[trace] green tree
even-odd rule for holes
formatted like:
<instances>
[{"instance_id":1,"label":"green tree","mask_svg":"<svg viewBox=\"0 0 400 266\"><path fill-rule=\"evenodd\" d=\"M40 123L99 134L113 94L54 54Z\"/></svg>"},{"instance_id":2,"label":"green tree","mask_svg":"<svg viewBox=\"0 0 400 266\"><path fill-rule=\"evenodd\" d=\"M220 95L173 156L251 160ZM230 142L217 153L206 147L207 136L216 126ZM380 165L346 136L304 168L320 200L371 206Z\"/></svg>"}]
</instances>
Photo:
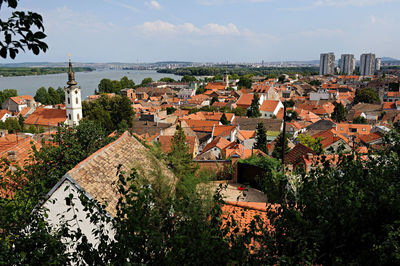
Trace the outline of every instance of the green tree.
<instances>
[{"instance_id":1,"label":"green tree","mask_svg":"<svg viewBox=\"0 0 400 266\"><path fill-rule=\"evenodd\" d=\"M359 116L353 119L353 124L368 124L368 122L366 118L362 116Z\"/></svg>"},{"instance_id":2,"label":"green tree","mask_svg":"<svg viewBox=\"0 0 400 266\"><path fill-rule=\"evenodd\" d=\"M168 115L173 114L177 109L173 107L168 107L166 108L167 114Z\"/></svg>"},{"instance_id":3,"label":"green tree","mask_svg":"<svg viewBox=\"0 0 400 266\"><path fill-rule=\"evenodd\" d=\"M11 134L16 132L14 131L19 131L21 130L21 126L20 125L19 120L13 117L8 117L3 124L3 128L9 130L7 131Z\"/></svg>"},{"instance_id":4,"label":"green tree","mask_svg":"<svg viewBox=\"0 0 400 266\"><path fill-rule=\"evenodd\" d=\"M129 77L125 76L120 79L120 86L122 89L129 88L134 88L135 86L135 82L132 80L127 78Z\"/></svg>"},{"instance_id":5,"label":"green tree","mask_svg":"<svg viewBox=\"0 0 400 266\"><path fill-rule=\"evenodd\" d=\"M65 99L63 97L61 100L60 95L54 88L50 87L48 89L48 94L49 104L53 104L52 105L63 103Z\"/></svg>"},{"instance_id":6,"label":"green tree","mask_svg":"<svg viewBox=\"0 0 400 266\"><path fill-rule=\"evenodd\" d=\"M252 100L251 105L247 111L247 116L250 117L260 117L261 115L261 113L259 109L260 105L259 101L259 97L257 93L255 93Z\"/></svg>"},{"instance_id":7,"label":"green tree","mask_svg":"<svg viewBox=\"0 0 400 266\"><path fill-rule=\"evenodd\" d=\"M286 79L286 76L284 75L280 75L278 79L279 84L280 83L284 83Z\"/></svg>"},{"instance_id":8,"label":"green tree","mask_svg":"<svg viewBox=\"0 0 400 266\"><path fill-rule=\"evenodd\" d=\"M380 104L380 100L378 94L375 89L371 88L363 88L365 89L360 89L356 90L355 98L354 99L354 103L356 104L361 102L362 103Z\"/></svg>"},{"instance_id":9,"label":"green tree","mask_svg":"<svg viewBox=\"0 0 400 266\"><path fill-rule=\"evenodd\" d=\"M113 85L111 80L109 79L102 79L99 84L98 87L98 93L112 93L113 91Z\"/></svg>"},{"instance_id":10,"label":"green tree","mask_svg":"<svg viewBox=\"0 0 400 266\"><path fill-rule=\"evenodd\" d=\"M38 102L42 103L42 104L46 105L50 104L49 96L47 91L45 87L40 87L36 92L36 93L34 97L35 101Z\"/></svg>"},{"instance_id":11,"label":"green tree","mask_svg":"<svg viewBox=\"0 0 400 266\"><path fill-rule=\"evenodd\" d=\"M210 102L210 105L213 105L213 103L218 102L218 97L214 96L213 96Z\"/></svg>"},{"instance_id":12,"label":"green tree","mask_svg":"<svg viewBox=\"0 0 400 266\"><path fill-rule=\"evenodd\" d=\"M319 80L311 80L309 83L310 85L315 86L321 86L322 82Z\"/></svg>"},{"instance_id":13,"label":"green tree","mask_svg":"<svg viewBox=\"0 0 400 266\"><path fill-rule=\"evenodd\" d=\"M292 110L288 110L286 116L287 121L289 122L293 120L297 120L298 119L298 115L297 111Z\"/></svg>"},{"instance_id":14,"label":"green tree","mask_svg":"<svg viewBox=\"0 0 400 266\"><path fill-rule=\"evenodd\" d=\"M267 131L263 123L258 123L256 133L256 137L255 135L256 142L255 142L253 147L262 151L266 154L268 154L267 143Z\"/></svg>"},{"instance_id":15,"label":"green tree","mask_svg":"<svg viewBox=\"0 0 400 266\"><path fill-rule=\"evenodd\" d=\"M241 88L245 88L250 89L252 86L252 80L249 78L245 76L241 76L243 77L240 77L240 79L238 83L238 87Z\"/></svg>"},{"instance_id":16,"label":"green tree","mask_svg":"<svg viewBox=\"0 0 400 266\"><path fill-rule=\"evenodd\" d=\"M163 82L167 82L167 83L171 82L175 82L176 81L172 78L168 77L163 77L165 78L162 78L158 81Z\"/></svg>"},{"instance_id":17,"label":"green tree","mask_svg":"<svg viewBox=\"0 0 400 266\"><path fill-rule=\"evenodd\" d=\"M58 96L60 100L59 104L60 103L65 103L65 92L63 88L59 87L58 87L56 91L57 92L59 96Z\"/></svg>"},{"instance_id":18,"label":"green tree","mask_svg":"<svg viewBox=\"0 0 400 266\"><path fill-rule=\"evenodd\" d=\"M332 114L332 119L337 122L341 122L346 120L346 117L347 111L343 104L341 103L336 103L335 106L334 110Z\"/></svg>"},{"instance_id":19,"label":"green tree","mask_svg":"<svg viewBox=\"0 0 400 266\"><path fill-rule=\"evenodd\" d=\"M171 151L168 156L169 160L169 165L175 174L179 177L183 177L194 173L194 171L196 168L192 160L192 154L190 154L188 145L186 143L186 137L184 132L182 128L178 125L175 133L172 140L171 147Z\"/></svg>"},{"instance_id":20,"label":"green tree","mask_svg":"<svg viewBox=\"0 0 400 266\"><path fill-rule=\"evenodd\" d=\"M43 20L41 15L35 12L13 11L8 19L4 18L0 19L0 33L2 36L0 39L0 56L4 58L10 57L13 60L19 52L28 50L32 51L37 56L41 51L46 52L48 48L47 44L41 40L45 39ZM17 8L18 0L0 0L0 10L4 7L2 5L7 3L7 7L13 9Z\"/></svg>"},{"instance_id":21,"label":"green tree","mask_svg":"<svg viewBox=\"0 0 400 266\"><path fill-rule=\"evenodd\" d=\"M323 153L323 152L322 143L321 145L322 138L318 137L319 138L314 138L307 134L301 134L297 137L297 141L310 148L314 151L319 155Z\"/></svg>"},{"instance_id":22,"label":"green tree","mask_svg":"<svg viewBox=\"0 0 400 266\"><path fill-rule=\"evenodd\" d=\"M141 83L141 86L147 86L155 81L151 80L153 79L149 77L145 78L144 78Z\"/></svg>"},{"instance_id":23,"label":"green tree","mask_svg":"<svg viewBox=\"0 0 400 266\"><path fill-rule=\"evenodd\" d=\"M184 75L181 79L182 82L193 82L197 81L196 77L187 75Z\"/></svg>"},{"instance_id":24,"label":"green tree","mask_svg":"<svg viewBox=\"0 0 400 266\"><path fill-rule=\"evenodd\" d=\"M229 125L230 123L227 118L224 112L221 117L220 121L222 124L223 125Z\"/></svg>"},{"instance_id":25,"label":"green tree","mask_svg":"<svg viewBox=\"0 0 400 266\"><path fill-rule=\"evenodd\" d=\"M272 153L272 155L274 158L281 159L282 157L282 145L284 148L284 153L287 154L290 150L290 148L288 146L288 142L289 142L287 133L286 135L285 133L285 137L283 137L283 133L281 132L278 136L276 141L275 144L274 149Z\"/></svg>"},{"instance_id":26,"label":"green tree","mask_svg":"<svg viewBox=\"0 0 400 266\"><path fill-rule=\"evenodd\" d=\"M20 129L22 129L23 131L24 127L24 121L25 121L24 117L20 114L18 118L19 126L20 124Z\"/></svg>"},{"instance_id":27,"label":"green tree","mask_svg":"<svg viewBox=\"0 0 400 266\"><path fill-rule=\"evenodd\" d=\"M37 130L35 126L33 125L29 125L28 129L27 130L28 133L36 134L37 132Z\"/></svg>"},{"instance_id":28,"label":"green tree","mask_svg":"<svg viewBox=\"0 0 400 266\"><path fill-rule=\"evenodd\" d=\"M17 91L13 89L6 89L2 91L0 89L0 105L8 99L8 98L18 96Z\"/></svg>"},{"instance_id":29,"label":"green tree","mask_svg":"<svg viewBox=\"0 0 400 266\"><path fill-rule=\"evenodd\" d=\"M118 129L121 122L122 122L124 119L129 128L132 127L134 116L134 112L132 108L130 100L127 97L123 97L119 95L114 95L116 96L110 98L106 95L102 95L100 98L90 102L83 102L82 107L84 120L89 120L94 121L100 125L108 134Z\"/></svg>"},{"instance_id":30,"label":"green tree","mask_svg":"<svg viewBox=\"0 0 400 266\"><path fill-rule=\"evenodd\" d=\"M400 133L392 132L385 137L386 149L366 157L341 154L335 163L323 160L313 169L308 173L302 173L296 190L288 190L281 197L279 210L271 208L267 211L273 232L265 234L261 246L265 250L256 257L262 260L255 260L260 264L278 265L283 264L309 264L330 265L334 264L351 265L392 265L400 263L399 250L399 237L400 197L397 192L400 188L398 177L400 170L399 151Z\"/></svg>"},{"instance_id":31,"label":"green tree","mask_svg":"<svg viewBox=\"0 0 400 266\"><path fill-rule=\"evenodd\" d=\"M239 107L237 107L233 109L234 114L237 116L246 116L247 114L247 110L245 108Z\"/></svg>"}]
</instances>

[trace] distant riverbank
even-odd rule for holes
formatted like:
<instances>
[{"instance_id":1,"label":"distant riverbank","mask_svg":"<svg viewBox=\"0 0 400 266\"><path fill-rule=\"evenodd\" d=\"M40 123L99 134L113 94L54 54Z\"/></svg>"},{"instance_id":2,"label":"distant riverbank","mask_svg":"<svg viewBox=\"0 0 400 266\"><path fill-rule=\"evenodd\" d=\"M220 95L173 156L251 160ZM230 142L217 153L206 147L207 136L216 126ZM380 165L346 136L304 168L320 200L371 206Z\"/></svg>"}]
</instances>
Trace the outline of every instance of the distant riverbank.
<instances>
[{"instance_id":1,"label":"distant riverbank","mask_svg":"<svg viewBox=\"0 0 400 266\"><path fill-rule=\"evenodd\" d=\"M156 81L164 77L169 77L177 80L181 78L181 77L171 74L158 73L153 70L96 70L89 72L79 72L75 73L75 78L82 90L82 99L85 99L89 95L94 94L94 90L97 89L99 83L104 77L113 80L120 80L123 76L127 76L128 78L134 80L135 84L140 84L143 79L149 77ZM34 96L38 88L43 87L47 88L51 86L56 89L65 86L68 78L66 69L65 73L44 75L28 76L0 77L0 90L9 89L15 89L18 91L18 95L22 95L26 94Z\"/></svg>"},{"instance_id":2,"label":"distant riverbank","mask_svg":"<svg viewBox=\"0 0 400 266\"><path fill-rule=\"evenodd\" d=\"M45 75L54 74L65 73L69 70L68 69L67 67L44 67L40 68L36 67L32 68L26 67L0 67L0 77L28 76ZM93 68L87 67L75 67L74 70L76 72L89 72L94 70Z\"/></svg>"}]
</instances>

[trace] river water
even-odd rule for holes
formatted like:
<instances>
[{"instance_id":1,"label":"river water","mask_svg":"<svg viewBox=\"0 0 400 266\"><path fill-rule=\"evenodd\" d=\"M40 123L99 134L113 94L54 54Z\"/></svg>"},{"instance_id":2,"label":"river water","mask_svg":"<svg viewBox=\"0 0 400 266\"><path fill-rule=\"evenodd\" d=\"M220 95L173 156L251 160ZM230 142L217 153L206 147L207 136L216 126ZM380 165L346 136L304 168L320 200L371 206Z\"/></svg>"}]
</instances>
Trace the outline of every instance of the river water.
<instances>
[{"instance_id":1,"label":"river water","mask_svg":"<svg viewBox=\"0 0 400 266\"><path fill-rule=\"evenodd\" d=\"M92 95L97 87L102 78L107 78L113 80L120 80L123 76L127 76L128 78L134 80L135 84L140 84L144 78L149 77L156 81L163 77L170 77L176 80L180 79L182 77L171 74L158 73L153 70L98 70L90 72L75 72L75 78L82 91L82 99L85 99L88 95ZM0 77L0 90L7 89L15 89L18 91L18 95L26 95L26 94L34 96L38 88L43 87L47 88L51 86L56 89L65 86L68 78L67 73L62 74L56 74L33 76L4 77Z\"/></svg>"}]
</instances>

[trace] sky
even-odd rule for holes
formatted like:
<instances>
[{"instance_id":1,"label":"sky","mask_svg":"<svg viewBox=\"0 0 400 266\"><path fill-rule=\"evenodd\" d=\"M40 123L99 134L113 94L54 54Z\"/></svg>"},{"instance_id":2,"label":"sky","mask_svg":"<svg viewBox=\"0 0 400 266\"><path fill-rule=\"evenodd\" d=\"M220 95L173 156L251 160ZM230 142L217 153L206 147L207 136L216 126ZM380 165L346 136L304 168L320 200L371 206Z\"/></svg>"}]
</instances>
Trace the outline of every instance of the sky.
<instances>
[{"instance_id":1,"label":"sky","mask_svg":"<svg viewBox=\"0 0 400 266\"><path fill-rule=\"evenodd\" d=\"M39 13L43 16L49 51L36 57L31 53L20 53L15 60L0 59L0 63L17 62L64 62L70 52L74 61L83 62L123 62L130 63L168 61L172 60L200 62L257 62L314 60L319 58L319 54L325 52L334 52L338 59L342 53L353 53L358 59L361 53L372 52L379 57L387 56L400 59L400 50L398 46L400 42L400 0L179 0L20 0L17 10L34 11ZM6 18L10 9L3 6L0 12L0 18Z\"/></svg>"}]
</instances>

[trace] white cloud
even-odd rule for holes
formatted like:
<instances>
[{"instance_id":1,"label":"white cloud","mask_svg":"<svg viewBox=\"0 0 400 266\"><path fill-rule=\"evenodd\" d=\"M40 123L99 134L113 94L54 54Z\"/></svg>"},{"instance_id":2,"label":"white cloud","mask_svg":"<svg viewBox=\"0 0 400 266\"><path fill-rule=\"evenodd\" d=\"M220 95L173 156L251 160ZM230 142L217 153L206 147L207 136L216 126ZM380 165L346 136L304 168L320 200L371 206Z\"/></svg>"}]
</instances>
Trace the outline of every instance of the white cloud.
<instances>
[{"instance_id":1,"label":"white cloud","mask_svg":"<svg viewBox=\"0 0 400 266\"><path fill-rule=\"evenodd\" d=\"M349 6L356 6L360 7L365 6L369 6L387 3L394 2L398 2L398 0L318 0L313 4L316 6L334 6L338 7Z\"/></svg>"},{"instance_id":2,"label":"white cloud","mask_svg":"<svg viewBox=\"0 0 400 266\"><path fill-rule=\"evenodd\" d=\"M150 1L145 2L146 6L150 7L148 8L157 9L161 9L161 7L160 3L154 0Z\"/></svg>"},{"instance_id":3,"label":"white cloud","mask_svg":"<svg viewBox=\"0 0 400 266\"><path fill-rule=\"evenodd\" d=\"M104 1L112 4L118 6L128 9L135 12L136 13L140 12L140 10L135 7L131 5L125 4L125 3L113 0L104 0Z\"/></svg>"},{"instance_id":4,"label":"white cloud","mask_svg":"<svg viewBox=\"0 0 400 266\"><path fill-rule=\"evenodd\" d=\"M191 23L174 24L160 20L157 20L152 22L147 22L137 27L146 34L155 34L153 33L160 34L165 33L186 34L191 33L189 34L212 35L240 35L241 33L235 24L229 23L226 25L222 25L214 23L210 23L205 25L201 27L197 27Z\"/></svg>"},{"instance_id":5,"label":"white cloud","mask_svg":"<svg viewBox=\"0 0 400 266\"><path fill-rule=\"evenodd\" d=\"M240 34L239 30L238 29L234 24L230 23L225 26L226 25L221 25L213 23L209 23L211 24L208 24L203 27L203 31L207 34L207 33L221 35L235 35Z\"/></svg>"}]
</instances>

